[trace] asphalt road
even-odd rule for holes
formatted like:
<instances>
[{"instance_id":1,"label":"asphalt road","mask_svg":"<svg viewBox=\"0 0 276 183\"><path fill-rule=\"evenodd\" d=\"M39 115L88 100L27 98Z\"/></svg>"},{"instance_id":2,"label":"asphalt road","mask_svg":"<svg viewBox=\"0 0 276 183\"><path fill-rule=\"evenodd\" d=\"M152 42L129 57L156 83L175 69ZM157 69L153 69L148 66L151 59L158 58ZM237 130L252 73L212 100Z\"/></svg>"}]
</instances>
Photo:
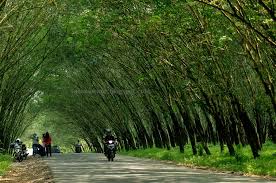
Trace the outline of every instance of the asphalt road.
<instances>
[{"instance_id":1,"label":"asphalt road","mask_svg":"<svg viewBox=\"0 0 276 183\"><path fill-rule=\"evenodd\" d=\"M256 177L236 176L231 174L217 173L205 170L192 169L152 160L135 158L126 156L117 156L114 162L108 162L103 154L84 153L82 154L54 154L51 158L44 157L53 174L55 183L109 183L107 182L116 183L147 183L151 182L160 183L196 183L200 182L207 183L222 183L239 182L243 183L248 182L276 182L276 181L270 181Z\"/></svg>"}]
</instances>

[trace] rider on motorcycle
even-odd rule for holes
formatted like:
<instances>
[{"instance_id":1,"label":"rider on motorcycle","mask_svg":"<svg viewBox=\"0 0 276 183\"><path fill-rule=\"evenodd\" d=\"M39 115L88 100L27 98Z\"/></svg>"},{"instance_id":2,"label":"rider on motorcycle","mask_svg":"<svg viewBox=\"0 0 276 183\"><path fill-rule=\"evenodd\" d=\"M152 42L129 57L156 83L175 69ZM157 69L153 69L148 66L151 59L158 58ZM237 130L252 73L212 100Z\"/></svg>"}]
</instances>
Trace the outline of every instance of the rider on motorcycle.
<instances>
[{"instance_id":1,"label":"rider on motorcycle","mask_svg":"<svg viewBox=\"0 0 276 183\"><path fill-rule=\"evenodd\" d=\"M14 149L21 149L22 142L18 137L15 141L14 145Z\"/></svg>"},{"instance_id":2,"label":"rider on motorcycle","mask_svg":"<svg viewBox=\"0 0 276 183\"><path fill-rule=\"evenodd\" d=\"M105 132L106 134L104 138L103 137L104 149L104 153L106 156L107 152L107 144L109 140L113 140L115 143L116 138L112 135L112 133L110 129L106 129ZM115 154L116 152L116 147L115 149Z\"/></svg>"},{"instance_id":3,"label":"rider on motorcycle","mask_svg":"<svg viewBox=\"0 0 276 183\"><path fill-rule=\"evenodd\" d=\"M28 155L26 145L22 143L22 142L19 138L15 140L15 142L10 145L10 149L11 147L13 150L13 155L16 160L20 162L23 160L24 157L26 159Z\"/></svg>"},{"instance_id":4,"label":"rider on motorcycle","mask_svg":"<svg viewBox=\"0 0 276 183\"><path fill-rule=\"evenodd\" d=\"M77 153L81 153L83 149L83 145L81 143L79 139L75 145L75 152Z\"/></svg>"}]
</instances>

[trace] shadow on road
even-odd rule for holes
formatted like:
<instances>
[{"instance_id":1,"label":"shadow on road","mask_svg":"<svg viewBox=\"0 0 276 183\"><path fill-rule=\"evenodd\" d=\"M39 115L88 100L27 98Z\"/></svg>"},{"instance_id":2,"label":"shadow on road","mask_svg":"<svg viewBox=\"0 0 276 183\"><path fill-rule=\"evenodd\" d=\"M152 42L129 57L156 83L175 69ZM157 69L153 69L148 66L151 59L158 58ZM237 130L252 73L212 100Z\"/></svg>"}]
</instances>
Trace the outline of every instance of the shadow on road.
<instances>
[{"instance_id":1,"label":"shadow on road","mask_svg":"<svg viewBox=\"0 0 276 183\"><path fill-rule=\"evenodd\" d=\"M117 156L115 162L108 162L102 154L68 154L64 155L56 155L48 159L47 158L47 163L50 167L53 173L55 182L60 183L64 182L68 183L73 182L79 182L84 183L88 182L99 183L104 183L108 182L117 183L131 183L129 182L138 183L146 183L151 182L177 183L175 182L195 183L202 182L207 183L248 182L268 182L270 181L257 178L241 176L236 176L228 174L210 172L203 170L196 170L178 166L166 164L151 160L135 158L123 156Z\"/></svg>"}]
</instances>

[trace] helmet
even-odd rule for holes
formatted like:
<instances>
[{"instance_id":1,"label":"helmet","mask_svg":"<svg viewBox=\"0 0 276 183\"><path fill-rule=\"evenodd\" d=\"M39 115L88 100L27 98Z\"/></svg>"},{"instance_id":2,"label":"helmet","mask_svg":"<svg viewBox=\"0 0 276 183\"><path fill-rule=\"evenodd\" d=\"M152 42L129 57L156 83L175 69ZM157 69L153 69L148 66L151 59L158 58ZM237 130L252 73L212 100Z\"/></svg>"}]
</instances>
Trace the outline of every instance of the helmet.
<instances>
[{"instance_id":1,"label":"helmet","mask_svg":"<svg viewBox=\"0 0 276 183\"><path fill-rule=\"evenodd\" d=\"M20 143L21 141L18 137L16 140L16 143Z\"/></svg>"}]
</instances>

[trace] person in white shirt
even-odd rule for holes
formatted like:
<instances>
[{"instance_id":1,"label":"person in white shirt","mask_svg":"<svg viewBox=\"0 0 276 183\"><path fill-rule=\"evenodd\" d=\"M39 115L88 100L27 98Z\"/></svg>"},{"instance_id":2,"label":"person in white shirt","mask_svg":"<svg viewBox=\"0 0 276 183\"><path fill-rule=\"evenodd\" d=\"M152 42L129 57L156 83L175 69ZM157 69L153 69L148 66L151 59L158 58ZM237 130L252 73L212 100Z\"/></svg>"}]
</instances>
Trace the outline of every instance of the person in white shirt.
<instances>
[{"instance_id":1,"label":"person in white shirt","mask_svg":"<svg viewBox=\"0 0 276 183\"><path fill-rule=\"evenodd\" d=\"M39 138L37 134L35 133L33 136L33 142L32 146L33 150L33 155L38 154L38 149L40 145L39 142Z\"/></svg>"}]
</instances>

